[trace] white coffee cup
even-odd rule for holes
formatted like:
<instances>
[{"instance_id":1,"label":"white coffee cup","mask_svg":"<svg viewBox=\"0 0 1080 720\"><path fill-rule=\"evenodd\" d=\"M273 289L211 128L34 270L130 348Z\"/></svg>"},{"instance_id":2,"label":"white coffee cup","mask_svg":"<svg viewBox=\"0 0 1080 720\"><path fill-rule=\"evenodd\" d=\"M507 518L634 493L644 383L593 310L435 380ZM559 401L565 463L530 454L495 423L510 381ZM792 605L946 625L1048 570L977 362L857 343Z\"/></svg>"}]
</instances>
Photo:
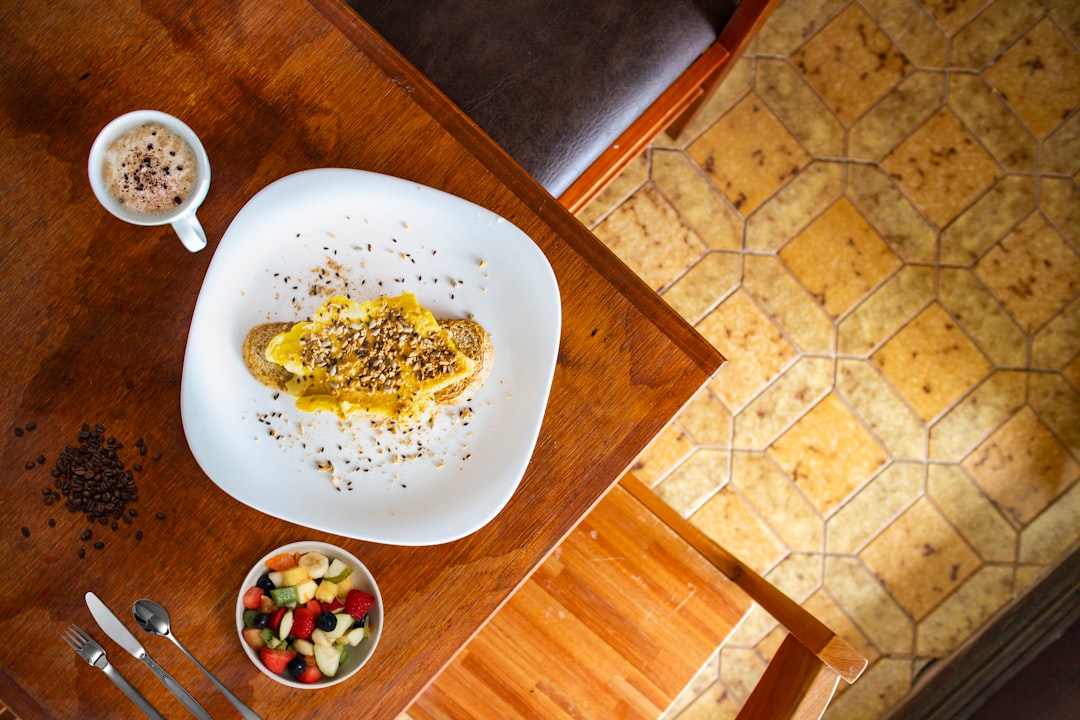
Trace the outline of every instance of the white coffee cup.
<instances>
[{"instance_id":1,"label":"white coffee cup","mask_svg":"<svg viewBox=\"0 0 1080 720\"><path fill-rule=\"evenodd\" d=\"M152 110L140 110L125 114L111 121L100 131L91 148L88 163L88 175L93 192L101 204L115 217L135 225L148 226L171 225L186 248L195 253L207 245L206 235L196 216L196 211L206 197L210 183L209 159L199 139L189 126L169 114ZM194 152L197 169L195 181L188 195L173 208L160 212L138 212L127 207L110 189L105 173L107 151L112 144L127 132L150 123L156 123L164 127L188 144Z\"/></svg>"}]
</instances>

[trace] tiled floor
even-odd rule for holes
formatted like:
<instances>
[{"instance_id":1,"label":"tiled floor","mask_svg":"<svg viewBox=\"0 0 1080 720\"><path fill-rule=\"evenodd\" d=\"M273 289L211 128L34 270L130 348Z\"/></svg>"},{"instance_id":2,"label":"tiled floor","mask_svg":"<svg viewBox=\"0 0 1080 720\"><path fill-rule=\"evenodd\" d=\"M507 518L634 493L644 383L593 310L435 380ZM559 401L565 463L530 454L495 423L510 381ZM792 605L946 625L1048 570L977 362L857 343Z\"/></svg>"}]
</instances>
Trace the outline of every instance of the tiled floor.
<instances>
[{"instance_id":1,"label":"tiled floor","mask_svg":"<svg viewBox=\"0 0 1080 720\"><path fill-rule=\"evenodd\" d=\"M862 679L836 699L827 718L879 718L909 690L920 671L958 646L1080 540L1080 3L1074 0L791 0L780 7L698 123L678 142L663 138L580 217L731 360L640 459L637 470L674 507L843 634L872 660ZM680 720L732 717L779 642L780 630L763 614L745 623L667 714Z\"/></svg>"}]
</instances>

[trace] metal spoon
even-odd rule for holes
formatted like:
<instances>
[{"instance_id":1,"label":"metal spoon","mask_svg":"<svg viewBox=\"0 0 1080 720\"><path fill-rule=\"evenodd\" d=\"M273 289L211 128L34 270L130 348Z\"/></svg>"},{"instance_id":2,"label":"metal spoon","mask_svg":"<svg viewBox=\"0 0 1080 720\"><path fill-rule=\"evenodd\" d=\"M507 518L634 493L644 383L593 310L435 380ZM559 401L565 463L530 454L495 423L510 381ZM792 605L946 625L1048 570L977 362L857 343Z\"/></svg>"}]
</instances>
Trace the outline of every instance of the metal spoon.
<instances>
[{"instance_id":1,"label":"metal spoon","mask_svg":"<svg viewBox=\"0 0 1080 720\"><path fill-rule=\"evenodd\" d=\"M185 655L201 669L227 698L246 720L263 720L238 698L189 652L171 632L170 627L170 618L166 610L159 604L147 599L140 599L134 603L133 608L134 619L140 627L149 633L166 637L171 640Z\"/></svg>"}]
</instances>

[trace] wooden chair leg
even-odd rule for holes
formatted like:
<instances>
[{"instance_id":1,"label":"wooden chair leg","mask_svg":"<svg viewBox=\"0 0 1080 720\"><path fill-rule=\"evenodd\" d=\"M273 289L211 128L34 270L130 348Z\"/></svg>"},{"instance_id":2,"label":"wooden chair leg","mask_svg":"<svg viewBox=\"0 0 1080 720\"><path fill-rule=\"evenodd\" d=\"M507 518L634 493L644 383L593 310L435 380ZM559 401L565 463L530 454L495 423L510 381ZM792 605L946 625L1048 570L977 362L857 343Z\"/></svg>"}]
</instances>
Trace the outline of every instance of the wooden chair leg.
<instances>
[{"instance_id":1,"label":"wooden chair leg","mask_svg":"<svg viewBox=\"0 0 1080 720\"><path fill-rule=\"evenodd\" d=\"M785 639L737 716L737 720L816 720L821 717L836 691L841 676L827 666L794 636L789 634Z\"/></svg>"}]
</instances>

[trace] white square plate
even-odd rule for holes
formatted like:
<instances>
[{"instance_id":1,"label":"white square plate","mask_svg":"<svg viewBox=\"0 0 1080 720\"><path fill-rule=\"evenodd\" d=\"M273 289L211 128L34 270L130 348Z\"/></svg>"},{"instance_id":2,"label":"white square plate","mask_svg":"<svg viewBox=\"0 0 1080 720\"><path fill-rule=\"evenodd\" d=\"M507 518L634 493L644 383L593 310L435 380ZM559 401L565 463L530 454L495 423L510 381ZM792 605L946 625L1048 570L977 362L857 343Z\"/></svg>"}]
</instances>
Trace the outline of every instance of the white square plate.
<instances>
[{"instance_id":1,"label":"white square plate","mask_svg":"<svg viewBox=\"0 0 1080 720\"><path fill-rule=\"evenodd\" d=\"M193 314L183 369L181 407L184 430L196 460L211 479L229 495L262 512L304 526L353 538L398 545L428 545L456 540L482 527L505 506L520 482L533 451L543 417L556 362L561 328L561 302L554 274L542 251L520 229L489 211L457 197L404 180L359 170L321 169L297 173L272 183L249 201L233 221L214 253ZM359 301L410 292L439 319L472 317L489 331L495 349L493 367L483 387L465 404L439 410L432 423L403 434L372 428L367 420L298 411L291 397L263 386L250 375L242 359L242 343L249 329L262 322L304 320L331 294L347 294Z\"/></svg>"}]
</instances>

